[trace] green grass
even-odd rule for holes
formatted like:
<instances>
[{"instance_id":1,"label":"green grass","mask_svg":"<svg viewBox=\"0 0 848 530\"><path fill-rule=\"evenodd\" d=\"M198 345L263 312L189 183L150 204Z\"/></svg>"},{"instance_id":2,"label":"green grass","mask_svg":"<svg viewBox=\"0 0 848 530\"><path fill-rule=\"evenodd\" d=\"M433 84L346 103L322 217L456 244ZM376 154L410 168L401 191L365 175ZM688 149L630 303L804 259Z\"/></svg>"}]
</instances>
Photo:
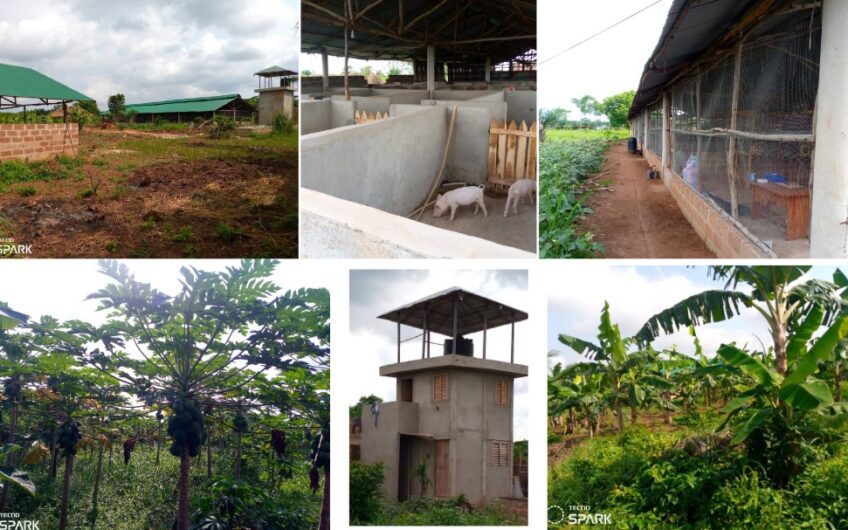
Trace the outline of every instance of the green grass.
<instances>
[{"instance_id":1,"label":"green grass","mask_svg":"<svg viewBox=\"0 0 848 530\"><path fill-rule=\"evenodd\" d=\"M373 525L377 526L517 526L522 524L519 520L515 519L502 505L496 502L491 503L482 508L469 509L464 497L460 496L455 498L446 499L417 498L401 503L392 503L384 502L379 515Z\"/></svg>"},{"instance_id":2,"label":"green grass","mask_svg":"<svg viewBox=\"0 0 848 530\"><path fill-rule=\"evenodd\" d=\"M604 130L582 129L567 130L545 129L546 140L594 140L598 139L609 140L623 140L628 138L632 135L629 129L608 129Z\"/></svg>"}]
</instances>

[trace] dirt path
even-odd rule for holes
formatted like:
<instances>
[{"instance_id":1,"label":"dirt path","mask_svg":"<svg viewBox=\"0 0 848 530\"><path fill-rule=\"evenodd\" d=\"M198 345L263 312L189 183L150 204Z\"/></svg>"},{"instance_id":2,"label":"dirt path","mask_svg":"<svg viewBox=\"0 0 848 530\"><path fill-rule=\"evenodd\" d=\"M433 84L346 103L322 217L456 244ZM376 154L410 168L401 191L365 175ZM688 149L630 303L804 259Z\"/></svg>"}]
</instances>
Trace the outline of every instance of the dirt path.
<instances>
[{"instance_id":1,"label":"dirt path","mask_svg":"<svg viewBox=\"0 0 848 530\"><path fill-rule=\"evenodd\" d=\"M671 195L661 180L648 180L645 175L649 167L644 157L629 154L625 142L613 146L606 154L607 160L602 171L608 173L611 191L598 191L588 202L595 209L584 224L595 236L595 240L604 245L603 258L711 258L715 257L685 218Z\"/></svg>"}]
</instances>

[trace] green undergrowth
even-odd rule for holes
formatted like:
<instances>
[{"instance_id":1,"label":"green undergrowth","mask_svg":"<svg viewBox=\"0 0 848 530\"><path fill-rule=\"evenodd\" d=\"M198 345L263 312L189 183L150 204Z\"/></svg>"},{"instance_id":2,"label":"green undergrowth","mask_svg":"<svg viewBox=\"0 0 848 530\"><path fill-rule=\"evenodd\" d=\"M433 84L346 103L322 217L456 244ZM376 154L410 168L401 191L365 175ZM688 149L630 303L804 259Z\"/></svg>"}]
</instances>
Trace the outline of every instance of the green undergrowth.
<instances>
[{"instance_id":1,"label":"green undergrowth","mask_svg":"<svg viewBox=\"0 0 848 530\"><path fill-rule=\"evenodd\" d=\"M817 529L848 528L848 452L842 444L831 452L822 452L818 459L793 478L786 488L778 489L765 478L763 470L746 458L742 450L720 443L711 430L700 429L655 433L641 427L630 427L621 434L585 440L566 457L551 466L549 477L549 506L560 506L566 515L565 521L559 512L549 512L550 528L574 527L568 524L567 515L574 506L588 507L591 513L609 514L613 528L681 528L685 529L718 528L804 528ZM693 451L691 440L710 440L704 451Z\"/></svg>"}]
</instances>

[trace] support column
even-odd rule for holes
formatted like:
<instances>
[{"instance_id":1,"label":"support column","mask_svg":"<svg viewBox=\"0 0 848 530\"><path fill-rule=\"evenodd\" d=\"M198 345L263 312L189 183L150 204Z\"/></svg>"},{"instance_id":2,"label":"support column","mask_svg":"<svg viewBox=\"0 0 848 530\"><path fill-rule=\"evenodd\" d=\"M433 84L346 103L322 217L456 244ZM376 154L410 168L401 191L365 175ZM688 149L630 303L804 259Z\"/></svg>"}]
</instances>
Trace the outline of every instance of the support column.
<instances>
[{"instance_id":1,"label":"support column","mask_svg":"<svg viewBox=\"0 0 848 530\"><path fill-rule=\"evenodd\" d=\"M486 359L487 351L487 315L484 315L483 341L482 355L483 359Z\"/></svg>"},{"instance_id":2,"label":"support column","mask_svg":"<svg viewBox=\"0 0 848 530\"><path fill-rule=\"evenodd\" d=\"M487 84L490 83L491 73L491 59L490 57L486 57L485 62L485 81Z\"/></svg>"},{"instance_id":3,"label":"support column","mask_svg":"<svg viewBox=\"0 0 848 530\"><path fill-rule=\"evenodd\" d=\"M323 48L322 53L322 71L323 91L325 92L329 91L329 78L328 55L327 50Z\"/></svg>"},{"instance_id":4,"label":"support column","mask_svg":"<svg viewBox=\"0 0 848 530\"><path fill-rule=\"evenodd\" d=\"M458 309L457 302L458 301L454 300L453 305L453 325L452 338L453 340L452 345L452 349L451 353L456 355L457 351L458 327Z\"/></svg>"},{"instance_id":5,"label":"support column","mask_svg":"<svg viewBox=\"0 0 848 530\"><path fill-rule=\"evenodd\" d=\"M397 362L400 363L401 359L401 325L399 321L397 324Z\"/></svg>"},{"instance_id":6,"label":"support column","mask_svg":"<svg viewBox=\"0 0 848 530\"><path fill-rule=\"evenodd\" d=\"M646 108L643 113L643 122L644 130L642 143L643 157L647 152L647 150L649 129L650 111Z\"/></svg>"},{"instance_id":7,"label":"support column","mask_svg":"<svg viewBox=\"0 0 848 530\"><path fill-rule=\"evenodd\" d=\"M738 219L738 202L736 186L737 180L736 167L737 138L734 134L729 137L729 148L727 158L727 164L731 205L731 214L734 219ZM737 131L741 69L742 47L744 42L744 38L740 40L735 57L732 98L730 130Z\"/></svg>"},{"instance_id":8,"label":"support column","mask_svg":"<svg viewBox=\"0 0 848 530\"><path fill-rule=\"evenodd\" d=\"M435 49L433 45L429 45L427 48L427 88L429 95L429 99L434 99L435 85Z\"/></svg>"},{"instance_id":9,"label":"support column","mask_svg":"<svg viewBox=\"0 0 848 530\"><path fill-rule=\"evenodd\" d=\"M848 115L845 111L848 106L848 91L844 90L848 83L848 56L845 38L845 29L848 25L848 0L824 0L822 10L822 35L817 106L818 118L815 127L816 141L812 188L812 211L810 241L810 258L848 258L848 164Z\"/></svg>"},{"instance_id":10,"label":"support column","mask_svg":"<svg viewBox=\"0 0 848 530\"><path fill-rule=\"evenodd\" d=\"M670 142L669 133L669 101L668 92L663 93L662 110L662 137L661 158L662 164L661 174L664 181L668 183L667 174L667 169L669 166L671 159L669 151Z\"/></svg>"}]
</instances>

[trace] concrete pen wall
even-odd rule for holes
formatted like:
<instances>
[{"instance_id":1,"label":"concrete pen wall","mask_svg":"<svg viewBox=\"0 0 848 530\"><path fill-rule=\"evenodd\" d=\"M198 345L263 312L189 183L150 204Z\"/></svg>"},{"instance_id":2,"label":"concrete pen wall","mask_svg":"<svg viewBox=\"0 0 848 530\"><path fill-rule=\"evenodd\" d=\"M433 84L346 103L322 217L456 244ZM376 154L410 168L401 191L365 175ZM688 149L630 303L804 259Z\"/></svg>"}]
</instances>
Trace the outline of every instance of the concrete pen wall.
<instances>
[{"instance_id":1,"label":"concrete pen wall","mask_svg":"<svg viewBox=\"0 0 848 530\"><path fill-rule=\"evenodd\" d=\"M432 185L440 165L447 134L447 114L443 106L397 117L301 136L301 186L395 214L406 216L423 201Z\"/></svg>"}]
</instances>

